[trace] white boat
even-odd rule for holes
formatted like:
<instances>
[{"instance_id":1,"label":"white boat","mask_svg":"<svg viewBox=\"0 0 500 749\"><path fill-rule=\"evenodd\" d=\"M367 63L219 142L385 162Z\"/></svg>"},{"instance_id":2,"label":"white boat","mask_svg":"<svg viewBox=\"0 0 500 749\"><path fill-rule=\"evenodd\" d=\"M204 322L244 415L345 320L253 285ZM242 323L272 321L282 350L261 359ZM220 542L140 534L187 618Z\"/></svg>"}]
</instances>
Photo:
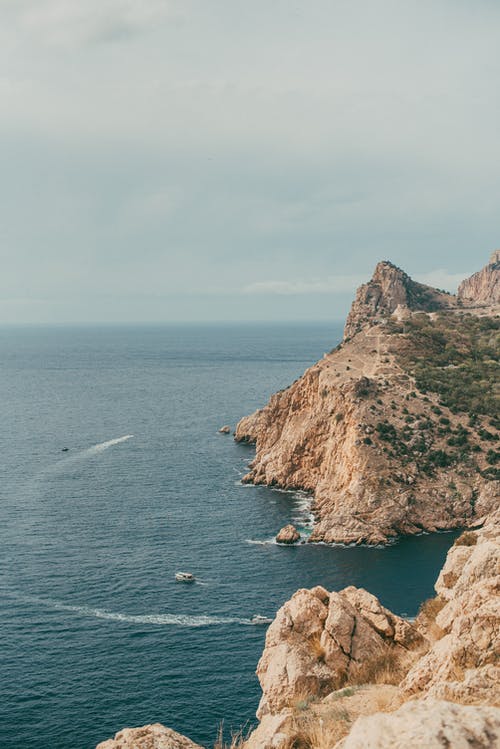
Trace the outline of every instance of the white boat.
<instances>
[{"instance_id":1,"label":"white boat","mask_svg":"<svg viewBox=\"0 0 500 749\"><path fill-rule=\"evenodd\" d=\"M183 582L194 582L195 578L193 574L188 572L177 572L176 574L175 572L175 577L176 581Z\"/></svg>"},{"instance_id":2,"label":"white boat","mask_svg":"<svg viewBox=\"0 0 500 749\"><path fill-rule=\"evenodd\" d=\"M266 625L271 623L272 621L273 620L269 618L261 615L254 615L251 620L251 623L255 625Z\"/></svg>"}]
</instances>

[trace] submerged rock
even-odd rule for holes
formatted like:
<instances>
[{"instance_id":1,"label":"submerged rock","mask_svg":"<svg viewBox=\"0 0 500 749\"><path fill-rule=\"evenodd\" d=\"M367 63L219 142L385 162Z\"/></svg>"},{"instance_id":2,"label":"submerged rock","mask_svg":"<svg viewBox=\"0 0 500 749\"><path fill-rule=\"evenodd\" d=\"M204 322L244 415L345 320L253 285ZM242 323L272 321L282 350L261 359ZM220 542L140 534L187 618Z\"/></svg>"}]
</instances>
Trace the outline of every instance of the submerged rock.
<instances>
[{"instance_id":1,"label":"submerged rock","mask_svg":"<svg viewBox=\"0 0 500 749\"><path fill-rule=\"evenodd\" d=\"M276 542L283 544L293 544L300 540L301 537L299 532L297 530L292 524L288 524L281 529L278 533L276 537Z\"/></svg>"}]
</instances>

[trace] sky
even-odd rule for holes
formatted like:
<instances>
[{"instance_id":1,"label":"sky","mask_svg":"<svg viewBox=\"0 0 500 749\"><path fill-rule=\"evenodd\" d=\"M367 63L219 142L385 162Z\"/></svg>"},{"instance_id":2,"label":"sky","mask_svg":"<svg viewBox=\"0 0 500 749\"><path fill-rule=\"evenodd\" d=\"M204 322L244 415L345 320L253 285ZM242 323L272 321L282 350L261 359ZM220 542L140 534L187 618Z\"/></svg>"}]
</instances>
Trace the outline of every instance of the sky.
<instances>
[{"instance_id":1,"label":"sky","mask_svg":"<svg viewBox=\"0 0 500 749\"><path fill-rule=\"evenodd\" d=\"M483 266L492 250L499 246L500 164L500 3L489 0L197 0L0 0L0 323L143 322L271 320L337 320L344 317L357 286L369 279L378 260L389 259L419 280L453 291L461 279Z\"/></svg>"}]
</instances>

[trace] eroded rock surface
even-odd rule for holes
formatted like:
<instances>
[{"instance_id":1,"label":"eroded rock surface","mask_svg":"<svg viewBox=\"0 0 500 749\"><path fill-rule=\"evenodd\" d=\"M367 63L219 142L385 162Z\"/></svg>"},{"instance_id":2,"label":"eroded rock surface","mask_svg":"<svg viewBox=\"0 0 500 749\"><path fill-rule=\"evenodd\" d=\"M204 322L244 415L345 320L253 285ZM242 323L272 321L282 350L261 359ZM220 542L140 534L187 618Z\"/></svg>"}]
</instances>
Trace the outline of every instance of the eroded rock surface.
<instances>
[{"instance_id":1,"label":"eroded rock surface","mask_svg":"<svg viewBox=\"0 0 500 749\"><path fill-rule=\"evenodd\" d=\"M279 610L267 633L265 648L258 665L257 672L263 693L258 712L259 719L269 713L275 714L289 708L308 695L323 696L347 683L368 680L370 676L370 665L388 661L394 666L396 660L404 661L423 640L412 624L386 610L374 596L362 589L349 587L339 592L329 593L319 586L310 590L301 589Z\"/></svg>"},{"instance_id":2,"label":"eroded rock surface","mask_svg":"<svg viewBox=\"0 0 500 749\"><path fill-rule=\"evenodd\" d=\"M278 533L276 537L276 542L283 544L293 544L300 540L300 534L297 530L293 525L289 524L282 528Z\"/></svg>"},{"instance_id":3,"label":"eroded rock surface","mask_svg":"<svg viewBox=\"0 0 500 749\"><path fill-rule=\"evenodd\" d=\"M428 699L424 701L411 701L392 713L377 713L371 716L358 718L346 739L337 744L335 749L442 749L446 747L457 749L494 749L500 746L500 709L488 707L468 707L448 702Z\"/></svg>"},{"instance_id":4,"label":"eroded rock surface","mask_svg":"<svg viewBox=\"0 0 500 749\"><path fill-rule=\"evenodd\" d=\"M459 285L457 296L459 300L467 305L471 304L488 305L500 302L500 250L495 250L492 254L489 262L487 266L464 281Z\"/></svg>"},{"instance_id":5,"label":"eroded rock surface","mask_svg":"<svg viewBox=\"0 0 500 749\"><path fill-rule=\"evenodd\" d=\"M391 264L383 263L378 266L373 280L359 291L346 327L353 337L328 354L288 388L273 395L266 406L238 422L235 440L256 444L256 454L243 481L306 490L314 495L314 529L309 541L385 543L400 535L478 525L498 504L498 481L491 487L497 464L498 422L489 418L493 414L489 405L472 404L472 396L456 406L444 403L440 394L421 383L416 387L414 358L417 338L421 370L427 361L436 363L436 371L444 382L448 370L474 358L475 332L469 329L470 354L438 364L450 334L468 323L457 305L456 298L415 283ZM488 320L484 327L485 367L482 373L467 373L454 388L458 392L465 382L488 373L494 401L495 359L500 344L498 326ZM417 310L437 308L442 312L425 314ZM467 409L475 409L472 428ZM457 350L465 345L463 336L456 342ZM484 304L477 314L486 316ZM419 334L422 325L427 325L426 333Z\"/></svg>"},{"instance_id":6,"label":"eroded rock surface","mask_svg":"<svg viewBox=\"0 0 500 749\"><path fill-rule=\"evenodd\" d=\"M383 261L377 264L375 271L371 280L359 288L346 321L344 335L346 339L352 337L366 326L368 320L372 321L389 316L397 310L399 315L404 314L403 310L432 312L441 309L446 309L453 305L453 297L436 289L414 281L402 270L388 261Z\"/></svg>"},{"instance_id":7,"label":"eroded rock surface","mask_svg":"<svg viewBox=\"0 0 500 749\"><path fill-rule=\"evenodd\" d=\"M103 742L97 745L96 749L200 749L202 748L186 737L158 723L135 728L127 728L123 729L116 734L114 738Z\"/></svg>"},{"instance_id":8,"label":"eroded rock surface","mask_svg":"<svg viewBox=\"0 0 500 749\"><path fill-rule=\"evenodd\" d=\"M500 706L500 512L496 511L481 530L465 534L450 550L435 587L438 594L444 605L436 616L436 624L443 634L433 645L427 654L416 662L401 685L402 691L408 695L416 694L432 696L467 703L485 703Z\"/></svg>"}]
</instances>

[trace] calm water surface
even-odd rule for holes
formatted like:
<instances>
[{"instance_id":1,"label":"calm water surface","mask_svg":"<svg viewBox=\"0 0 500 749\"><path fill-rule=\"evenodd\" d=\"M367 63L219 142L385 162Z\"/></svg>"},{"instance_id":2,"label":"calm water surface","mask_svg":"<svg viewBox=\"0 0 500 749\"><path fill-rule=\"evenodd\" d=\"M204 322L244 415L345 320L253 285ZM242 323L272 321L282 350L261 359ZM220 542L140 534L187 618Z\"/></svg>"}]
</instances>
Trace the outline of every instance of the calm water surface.
<instances>
[{"instance_id":1,"label":"calm water surface","mask_svg":"<svg viewBox=\"0 0 500 749\"><path fill-rule=\"evenodd\" d=\"M287 548L264 542L288 521L305 522L304 498L260 487L243 487L238 482L254 451L216 433L220 424L231 424L266 401L272 392L287 385L340 339L341 328L327 325L267 326L236 325L123 328L14 328L0 330L0 389L3 422L0 437L0 620L0 746L4 749L90 749L122 727L160 721L203 743L212 743L221 720L234 728L253 720L260 692L254 672L263 644L266 629L249 624L254 613L269 616L299 587L321 584L332 590L350 584L365 586L396 612L414 615L420 602L431 594L434 579L454 536L447 534L409 539L387 549L306 546ZM182 585L173 580L178 569L195 572L200 584Z\"/></svg>"}]
</instances>

